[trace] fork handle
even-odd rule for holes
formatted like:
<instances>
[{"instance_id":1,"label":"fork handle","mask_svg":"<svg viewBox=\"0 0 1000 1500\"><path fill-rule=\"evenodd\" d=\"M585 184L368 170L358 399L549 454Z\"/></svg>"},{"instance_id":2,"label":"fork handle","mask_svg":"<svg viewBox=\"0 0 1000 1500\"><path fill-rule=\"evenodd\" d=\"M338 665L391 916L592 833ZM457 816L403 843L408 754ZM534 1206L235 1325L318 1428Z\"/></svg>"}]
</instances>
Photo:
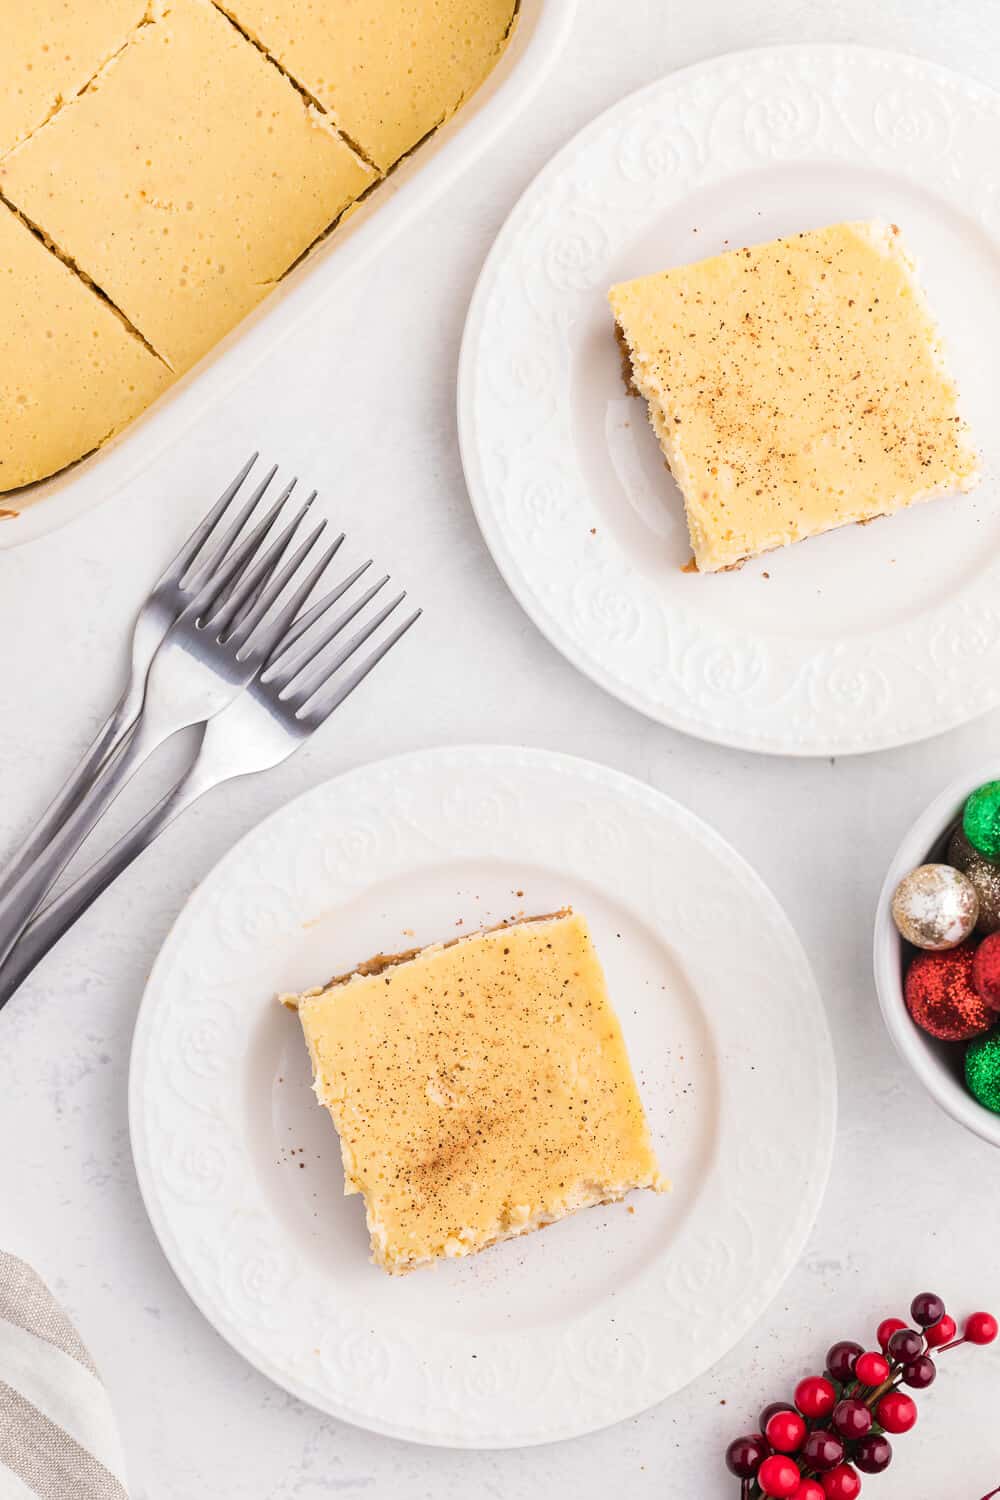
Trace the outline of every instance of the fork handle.
<instances>
[{"instance_id":1,"label":"fork handle","mask_svg":"<svg viewBox=\"0 0 1000 1500\"><path fill-rule=\"evenodd\" d=\"M95 781L102 767L115 754L134 725L142 706L142 680L137 681L134 674L115 708L101 727L77 766L46 811L0 873L0 903L13 890L30 866L35 862Z\"/></svg>"},{"instance_id":2,"label":"fork handle","mask_svg":"<svg viewBox=\"0 0 1000 1500\"><path fill-rule=\"evenodd\" d=\"M0 1009L7 1002L40 961L96 900L160 834L179 815L225 777L207 766L204 760L197 759L182 779L108 851L55 900L48 904L27 926L0 968Z\"/></svg>"},{"instance_id":3,"label":"fork handle","mask_svg":"<svg viewBox=\"0 0 1000 1500\"><path fill-rule=\"evenodd\" d=\"M0 966L4 963L33 914L63 870L107 809L138 768L179 725L152 724L148 716L142 716L131 736L110 762L105 761L96 779L44 849L0 902Z\"/></svg>"}]
</instances>

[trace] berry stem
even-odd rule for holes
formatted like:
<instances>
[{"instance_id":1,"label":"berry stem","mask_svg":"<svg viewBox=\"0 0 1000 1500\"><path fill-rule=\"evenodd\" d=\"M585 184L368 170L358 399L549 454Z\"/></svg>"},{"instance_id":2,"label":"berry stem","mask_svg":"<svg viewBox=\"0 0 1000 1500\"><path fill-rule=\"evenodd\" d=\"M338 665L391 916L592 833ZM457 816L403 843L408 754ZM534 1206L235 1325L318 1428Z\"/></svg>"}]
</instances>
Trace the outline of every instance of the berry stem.
<instances>
[{"instance_id":1,"label":"berry stem","mask_svg":"<svg viewBox=\"0 0 1000 1500\"><path fill-rule=\"evenodd\" d=\"M1000 1487L991 1492L986 1496L983 1497L983 1500L994 1500L994 1497L1000 1496Z\"/></svg>"},{"instance_id":2,"label":"berry stem","mask_svg":"<svg viewBox=\"0 0 1000 1500\"><path fill-rule=\"evenodd\" d=\"M896 1374L890 1374L889 1379L884 1382L879 1386L875 1388L865 1400L865 1404L872 1410L877 1403L886 1393L895 1388L895 1383L898 1377Z\"/></svg>"},{"instance_id":3,"label":"berry stem","mask_svg":"<svg viewBox=\"0 0 1000 1500\"><path fill-rule=\"evenodd\" d=\"M934 1351L935 1357L940 1357L942 1354L963 1344L967 1341L964 1335L963 1335L946 1344L940 1346ZM991 1497L985 1497L985 1500L991 1500ZM1000 1492L994 1492L995 1495Z\"/></svg>"}]
</instances>

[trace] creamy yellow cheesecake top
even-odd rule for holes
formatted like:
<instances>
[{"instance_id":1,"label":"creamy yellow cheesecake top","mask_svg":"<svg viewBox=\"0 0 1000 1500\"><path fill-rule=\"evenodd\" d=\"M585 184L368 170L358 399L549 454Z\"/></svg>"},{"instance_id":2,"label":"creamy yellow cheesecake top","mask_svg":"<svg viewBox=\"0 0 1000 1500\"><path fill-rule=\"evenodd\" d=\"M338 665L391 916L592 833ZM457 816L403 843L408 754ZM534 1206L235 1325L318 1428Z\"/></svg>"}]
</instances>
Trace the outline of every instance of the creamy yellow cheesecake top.
<instances>
[{"instance_id":1,"label":"creamy yellow cheesecake top","mask_svg":"<svg viewBox=\"0 0 1000 1500\"><path fill-rule=\"evenodd\" d=\"M146 15L148 0L33 0L20 4L4 4L0 24L0 57L4 84L0 88L0 155L43 124L60 106L80 92L125 43Z\"/></svg>"},{"instance_id":2,"label":"creamy yellow cheesecake top","mask_svg":"<svg viewBox=\"0 0 1000 1500\"><path fill-rule=\"evenodd\" d=\"M723 570L757 554L851 522L865 521L976 482L978 460L962 420L936 329L897 227L858 221L841 224L738 250L618 285L610 291L611 308L626 346L634 385L648 403L649 416L684 499L695 562L700 571Z\"/></svg>"},{"instance_id":3,"label":"creamy yellow cheesecake top","mask_svg":"<svg viewBox=\"0 0 1000 1500\"><path fill-rule=\"evenodd\" d=\"M208 0L170 0L157 20L140 29L94 87L58 113L48 125L0 163L0 189L100 286L174 371L184 371L266 295L271 286L375 176L330 126Z\"/></svg>"},{"instance_id":4,"label":"creamy yellow cheesecake top","mask_svg":"<svg viewBox=\"0 0 1000 1500\"><path fill-rule=\"evenodd\" d=\"M74 384L84 366L74 355L54 360L48 343L59 309L29 295L34 279L12 262L0 310L0 342L18 347L15 384L34 415L32 425L11 405L0 406L0 493L45 478L111 436L228 333L314 244L354 211L360 199L398 159L463 104L498 60L516 19L517 0L172 0L31 0L5 14L0 32L4 87L0 94L0 192L55 264L49 281L61 284L61 267L77 278L80 297L101 303L92 320L104 324L110 306L121 314L120 327L138 346L123 361L155 377L102 386L90 369L85 387ZM30 490L1 508L7 513L34 498ZM111 342L98 352L107 372Z\"/></svg>"},{"instance_id":5,"label":"creamy yellow cheesecake top","mask_svg":"<svg viewBox=\"0 0 1000 1500\"><path fill-rule=\"evenodd\" d=\"M390 960L375 959L344 980L294 999L311 1056L316 1096L330 1111L340 1137L347 1192L364 1194L374 1259L392 1273L440 1258L464 1256L496 1241L539 1227L583 1206L619 1198L632 1187L664 1187L620 1028L584 917L568 912L488 931Z\"/></svg>"},{"instance_id":6,"label":"creamy yellow cheesecake top","mask_svg":"<svg viewBox=\"0 0 1000 1500\"><path fill-rule=\"evenodd\" d=\"M386 170L454 112L492 70L504 46L515 17L514 0L334 0L225 0L225 8L332 116L336 123L378 169Z\"/></svg>"},{"instance_id":7,"label":"creamy yellow cheesecake top","mask_svg":"<svg viewBox=\"0 0 1000 1500\"><path fill-rule=\"evenodd\" d=\"M169 382L169 370L125 328L117 314L41 244L10 209L0 203L0 470L0 492L27 483L38 473L60 468L100 445L155 399Z\"/></svg>"}]
</instances>

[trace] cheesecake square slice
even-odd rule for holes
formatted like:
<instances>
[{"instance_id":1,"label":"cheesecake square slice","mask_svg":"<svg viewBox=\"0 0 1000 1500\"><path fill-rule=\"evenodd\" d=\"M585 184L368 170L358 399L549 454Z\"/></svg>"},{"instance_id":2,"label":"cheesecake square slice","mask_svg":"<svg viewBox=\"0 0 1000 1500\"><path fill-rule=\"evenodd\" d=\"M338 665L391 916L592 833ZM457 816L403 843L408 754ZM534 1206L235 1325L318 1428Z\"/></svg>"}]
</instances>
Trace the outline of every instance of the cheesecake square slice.
<instances>
[{"instance_id":1,"label":"cheesecake square slice","mask_svg":"<svg viewBox=\"0 0 1000 1500\"><path fill-rule=\"evenodd\" d=\"M30 0L29 4L3 6L3 87L0 91L0 155L44 123L49 116L88 85L144 22L149 0L100 0L100 4L83 4L76 0Z\"/></svg>"},{"instance_id":2,"label":"cheesecake square slice","mask_svg":"<svg viewBox=\"0 0 1000 1500\"><path fill-rule=\"evenodd\" d=\"M6 205L0 203L0 493L39 481L107 441L168 387L171 373L128 328L109 305L58 258Z\"/></svg>"},{"instance_id":3,"label":"cheesecake square slice","mask_svg":"<svg viewBox=\"0 0 1000 1500\"><path fill-rule=\"evenodd\" d=\"M109 297L176 373L187 369L231 329L376 177L279 70L208 0L163 0L95 82L0 162L0 192Z\"/></svg>"},{"instance_id":4,"label":"cheesecake square slice","mask_svg":"<svg viewBox=\"0 0 1000 1500\"><path fill-rule=\"evenodd\" d=\"M852 522L864 522L947 492L972 488L978 466L932 317L897 226L853 221L791 236L619 284L608 293L630 381L647 403L650 420L683 497L695 564L702 573L729 569L756 555Z\"/></svg>"},{"instance_id":5,"label":"cheesecake square slice","mask_svg":"<svg viewBox=\"0 0 1000 1500\"><path fill-rule=\"evenodd\" d=\"M487 77L503 51L517 16L518 0L218 0L237 25L298 82L332 117L338 127L378 169L385 171L452 115Z\"/></svg>"},{"instance_id":6,"label":"cheesecake square slice","mask_svg":"<svg viewBox=\"0 0 1000 1500\"><path fill-rule=\"evenodd\" d=\"M581 1208L622 1198L631 1188L663 1189L647 1122L600 964L584 918L568 909L393 956L378 956L321 989L282 998L298 1012L312 1061L316 1097L329 1111L340 1137L347 1193L363 1193L374 1261L393 1275L448 1257L461 1257L555 1221Z\"/></svg>"}]
</instances>

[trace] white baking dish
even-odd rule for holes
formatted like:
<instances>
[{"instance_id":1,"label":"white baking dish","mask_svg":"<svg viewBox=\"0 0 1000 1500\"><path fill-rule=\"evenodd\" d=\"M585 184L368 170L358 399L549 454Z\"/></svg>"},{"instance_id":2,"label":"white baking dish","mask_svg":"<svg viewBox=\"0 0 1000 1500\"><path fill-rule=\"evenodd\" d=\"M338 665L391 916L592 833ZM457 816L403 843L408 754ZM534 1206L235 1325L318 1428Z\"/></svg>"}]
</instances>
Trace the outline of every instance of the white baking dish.
<instances>
[{"instance_id":1,"label":"white baking dish","mask_svg":"<svg viewBox=\"0 0 1000 1500\"><path fill-rule=\"evenodd\" d=\"M59 527L104 500L134 478L314 310L318 302L340 287L353 270L369 261L418 212L429 204L511 124L536 90L564 42L576 9L577 0L521 0L519 23L498 66L465 107L395 171L246 318L199 363L115 439L74 466L38 484L0 498L0 507L18 508L18 516L0 519L0 549L15 546Z\"/></svg>"}]
</instances>

